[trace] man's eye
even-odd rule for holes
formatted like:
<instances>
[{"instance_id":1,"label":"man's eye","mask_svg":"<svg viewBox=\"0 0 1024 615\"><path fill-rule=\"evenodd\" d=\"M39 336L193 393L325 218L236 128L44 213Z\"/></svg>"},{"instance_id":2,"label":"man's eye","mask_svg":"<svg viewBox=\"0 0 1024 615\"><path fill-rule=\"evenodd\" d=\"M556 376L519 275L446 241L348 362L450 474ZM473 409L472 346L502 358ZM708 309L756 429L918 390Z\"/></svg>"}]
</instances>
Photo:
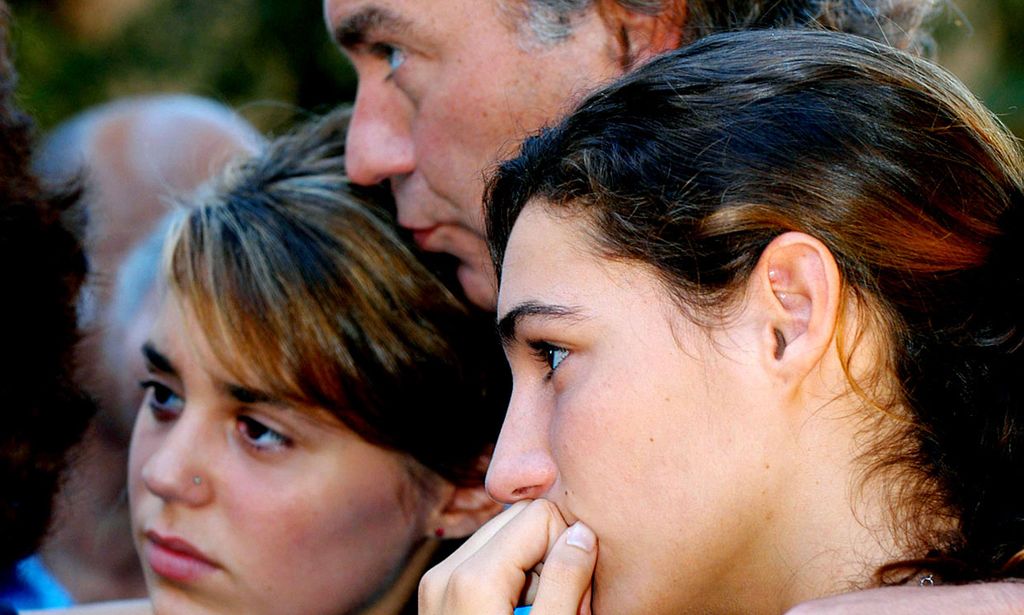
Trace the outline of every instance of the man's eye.
<instances>
[{"instance_id":1,"label":"man's eye","mask_svg":"<svg viewBox=\"0 0 1024 615\"><path fill-rule=\"evenodd\" d=\"M184 406L184 400L170 388L156 381L142 381L140 385L145 391L145 402L158 420L169 420L180 414Z\"/></svg>"},{"instance_id":2,"label":"man's eye","mask_svg":"<svg viewBox=\"0 0 1024 615\"><path fill-rule=\"evenodd\" d=\"M238 417L238 430L246 441L252 446L257 449L264 450L271 450L288 446L292 443L289 438L252 417L243 415Z\"/></svg>"},{"instance_id":3,"label":"man's eye","mask_svg":"<svg viewBox=\"0 0 1024 615\"><path fill-rule=\"evenodd\" d=\"M400 68L405 61L406 57L404 52L400 49L392 45L384 43L377 43L372 46L372 50L375 55L383 59L387 62L389 69L389 77Z\"/></svg>"}]
</instances>

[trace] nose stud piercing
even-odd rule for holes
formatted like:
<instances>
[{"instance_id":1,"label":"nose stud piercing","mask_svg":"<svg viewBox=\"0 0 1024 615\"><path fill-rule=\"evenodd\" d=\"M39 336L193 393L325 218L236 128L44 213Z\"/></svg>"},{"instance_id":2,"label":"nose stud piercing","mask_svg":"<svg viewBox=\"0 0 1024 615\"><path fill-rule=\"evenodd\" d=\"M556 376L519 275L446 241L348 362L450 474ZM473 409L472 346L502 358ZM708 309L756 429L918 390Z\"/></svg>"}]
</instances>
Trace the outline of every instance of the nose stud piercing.
<instances>
[{"instance_id":1,"label":"nose stud piercing","mask_svg":"<svg viewBox=\"0 0 1024 615\"><path fill-rule=\"evenodd\" d=\"M192 481L196 486L201 485L202 481L201 477L197 475L192 477Z\"/></svg>"}]
</instances>

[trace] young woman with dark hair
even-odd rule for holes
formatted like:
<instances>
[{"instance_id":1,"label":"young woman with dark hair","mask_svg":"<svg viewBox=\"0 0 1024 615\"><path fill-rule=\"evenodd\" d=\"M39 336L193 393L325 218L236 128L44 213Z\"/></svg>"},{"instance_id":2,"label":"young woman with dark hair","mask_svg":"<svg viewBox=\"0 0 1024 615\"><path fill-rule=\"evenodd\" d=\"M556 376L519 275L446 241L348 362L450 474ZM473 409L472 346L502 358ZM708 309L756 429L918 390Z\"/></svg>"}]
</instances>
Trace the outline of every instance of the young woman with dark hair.
<instances>
[{"instance_id":1,"label":"young woman with dark hair","mask_svg":"<svg viewBox=\"0 0 1024 615\"><path fill-rule=\"evenodd\" d=\"M493 497L512 506L424 579L420 613L508 613L523 600L541 613L780 613L811 599L885 585L927 586L1010 579L1024 575L1024 222L1024 159L1017 141L956 79L925 61L857 37L816 32L763 31L717 35L661 58L587 99L572 115L524 143L519 156L503 164L490 186L487 219L494 260L500 265L499 326L514 379L513 395L486 482Z\"/></svg>"}]
</instances>

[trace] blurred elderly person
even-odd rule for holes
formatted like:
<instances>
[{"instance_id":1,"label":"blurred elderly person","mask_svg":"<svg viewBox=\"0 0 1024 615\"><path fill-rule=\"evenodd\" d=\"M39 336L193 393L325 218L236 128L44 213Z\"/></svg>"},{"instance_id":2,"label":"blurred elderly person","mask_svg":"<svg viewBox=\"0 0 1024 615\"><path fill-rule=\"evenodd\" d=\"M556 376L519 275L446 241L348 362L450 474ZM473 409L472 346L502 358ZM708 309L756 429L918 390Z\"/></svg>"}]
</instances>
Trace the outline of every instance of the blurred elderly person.
<instances>
[{"instance_id":1,"label":"blurred elderly person","mask_svg":"<svg viewBox=\"0 0 1024 615\"><path fill-rule=\"evenodd\" d=\"M145 372L138 350L148 331L159 247L145 241L167 212L175 196L192 192L233 158L253 153L261 147L262 137L240 116L216 102L188 95L166 95L117 101L85 112L58 127L45 140L36 156L35 169L53 187L79 181L84 193L77 221L89 263L88 281L79 298L79 323L84 335L77 352L76 380L98 405L98 416L87 433L80 457L72 467L67 484L58 497L55 531L43 550L43 560L78 603L145 595L145 588L131 540L125 488L128 441L135 413L143 396L138 384Z\"/></svg>"}]
</instances>

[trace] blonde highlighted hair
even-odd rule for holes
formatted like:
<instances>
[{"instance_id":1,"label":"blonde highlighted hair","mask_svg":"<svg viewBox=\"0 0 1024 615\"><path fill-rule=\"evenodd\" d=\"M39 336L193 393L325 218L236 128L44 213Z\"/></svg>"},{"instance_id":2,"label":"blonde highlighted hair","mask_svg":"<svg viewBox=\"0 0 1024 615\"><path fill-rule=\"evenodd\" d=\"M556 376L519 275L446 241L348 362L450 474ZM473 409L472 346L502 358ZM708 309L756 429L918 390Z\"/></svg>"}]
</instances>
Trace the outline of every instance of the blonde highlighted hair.
<instances>
[{"instance_id":1,"label":"blonde highlighted hair","mask_svg":"<svg viewBox=\"0 0 1024 615\"><path fill-rule=\"evenodd\" d=\"M344 114L334 113L270 144L261 154L237 164L181 211L165 246L164 268L170 291L192 310L218 358L242 384L301 407L325 409L367 441L406 453L445 479L462 483L483 480L479 458L494 442L503 412L504 372L491 344L490 324L476 316L422 264L400 235L388 211L379 205L388 196L350 185L343 172Z\"/></svg>"}]
</instances>

